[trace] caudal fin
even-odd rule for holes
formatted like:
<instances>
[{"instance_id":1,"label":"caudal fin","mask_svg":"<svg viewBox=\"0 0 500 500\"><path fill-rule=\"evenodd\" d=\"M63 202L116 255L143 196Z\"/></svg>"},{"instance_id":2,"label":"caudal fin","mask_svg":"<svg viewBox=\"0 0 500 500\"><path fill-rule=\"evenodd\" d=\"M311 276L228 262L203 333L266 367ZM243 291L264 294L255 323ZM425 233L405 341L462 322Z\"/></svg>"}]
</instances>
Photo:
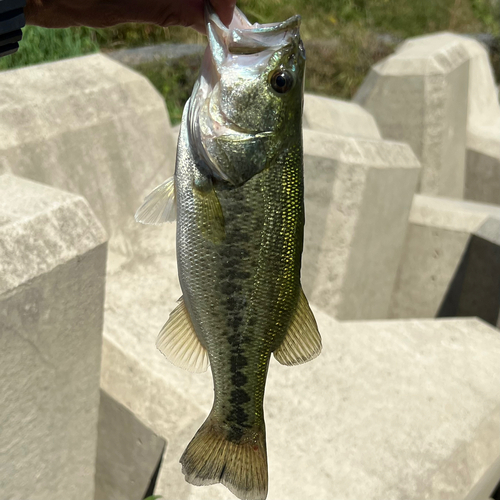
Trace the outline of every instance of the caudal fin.
<instances>
[{"instance_id":1,"label":"caudal fin","mask_svg":"<svg viewBox=\"0 0 500 500\"><path fill-rule=\"evenodd\" d=\"M210 415L187 447L180 460L186 481L197 486L221 483L240 499L245 500L265 500L267 493L268 478L267 469L267 459L264 428L259 432L252 431L238 442L229 441L226 433Z\"/></svg>"}]
</instances>

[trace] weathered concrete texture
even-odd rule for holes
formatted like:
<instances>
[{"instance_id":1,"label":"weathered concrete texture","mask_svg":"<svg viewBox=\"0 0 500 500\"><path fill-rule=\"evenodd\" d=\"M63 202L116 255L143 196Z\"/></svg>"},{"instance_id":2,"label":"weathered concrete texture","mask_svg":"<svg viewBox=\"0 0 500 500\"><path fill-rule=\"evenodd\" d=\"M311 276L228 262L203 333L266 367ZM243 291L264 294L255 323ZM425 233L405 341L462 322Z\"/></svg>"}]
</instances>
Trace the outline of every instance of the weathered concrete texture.
<instances>
[{"instance_id":1,"label":"weathered concrete texture","mask_svg":"<svg viewBox=\"0 0 500 500\"><path fill-rule=\"evenodd\" d=\"M322 133L304 129L304 144L306 219L302 274L302 281L306 294L311 301L339 319L370 319L387 317L390 298L404 241L409 212L416 187L420 168L418 161L408 145L389 141L361 139Z\"/></svg>"},{"instance_id":2,"label":"weathered concrete texture","mask_svg":"<svg viewBox=\"0 0 500 500\"><path fill-rule=\"evenodd\" d=\"M354 99L374 116L384 138L406 142L410 145L422 164L420 193L458 198L463 198L465 173L465 153L469 76L469 56L460 38L451 34L443 33L411 39L402 44L394 54L373 66L368 76L358 91Z\"/></svg>"},{"instance_id":3,"label":"weathered concrete texture","mask_svg":"<svg viewBox=\"0 0 500 500\"><path fill-rule=\"evenodd\" d=\"M380 139L381 136L376 123L374 117L358 104L346 101L318 96L311 94L304 94L303 127L322 132L328 132L340 135L372 139Z\"/></svg>"},{"instance_id":4,"label":"weathered concrete texture","mask_svg":"<svg viewBox=\"0 0 500 500\"><path fill-rule=\"evenodd\" d=\"M467 132L467 150L465 188L465 198L486 203L500 204L500 104L498 100L498 92L495 82L487 51L481 44L474 40L468 39L462 39L462 43L469 54L470 62L469 102Z\"/></svg>"},{"instance_id":5,"label":"weathered concrete texture","mask_svg":"<svg viewBox=\"0 0 500 500\"><path fill-rule=\"evenodd\" d=\"M165 440L155 434L135 417L130 411L111 397L105 392L101 390L99 414L98 436L95 485L95 500L140 500L145 498L155 473L159 466L165 447Z\"/></svg>"},{"instance_id":6,"label":"weathered concrete texture","mask_svg":"<svg viewBox=\"0 0 500 500\"><path fill-rule=\"evenodd\" d=\"M0 73L0 134L2 138L0 146L0 173L9 172L72 192L83 195L112 237L118 232L142 202L144 195L172 173L175 155L175 142L170 133L170 123L163 99L146 78L102 55L98 54Z\"/></svg>"},{"instance_id":7,"label":"weathered concrete texture","mask_svg":"<svg viewBox=\"0 0 500 500\"><path fill-rule=\"evenodd\" d=\"M0 179L0 482L0 498L7 500L42 500L93 499L97 429L106 255L106 234L85 200L81 197L4 174Z\"/></svg>"},{"instance_id":8,"label":"weathered concrete texture","mask_svg":"<svg viewBox=\"0 0 500 500\"><path fill-rule=\"evenodd\" d=\"M495 325L499 307L498 299L500 279L498 258L500 207L469 202L416 195L411 209L408 231L391 301L390 318L412 318L442 316L479 316Z\"/></svg>"},{"instance_id":9,"label":"weathered concrete texture","mask_svg":"<svg viewBox=\"0 0 500 500\"><path fill-rule=\"evenodd\" d=\"M500 453L500 397L499 378L500 334L479 320L431 320L339 323L314 307L324 344L323 354L316 360L300 367L285 367L271 362L265 406L270 480L268 500L316 498L328 500L344 500L364 498L384 498L396 500L462 499ZM199 488L185 482L178 461L185 447L210 411L213 394L210 374L192 374L170 365L154 348L155 334L167 317L170 307L165 305L167 297L173 299L163 277L168 271L158 260L119 277L109 290L113 307L107 311L107 318L118 326L122 317L121 331L108 331L104 345L102 379L103 387L169 443L155 492L167 499L185 500L189 499L234 500L232 494L221 485ZM146 282L132 278L140 271ZM122 323L125 317L134 321Z\"/></svg>"}]
</instances>

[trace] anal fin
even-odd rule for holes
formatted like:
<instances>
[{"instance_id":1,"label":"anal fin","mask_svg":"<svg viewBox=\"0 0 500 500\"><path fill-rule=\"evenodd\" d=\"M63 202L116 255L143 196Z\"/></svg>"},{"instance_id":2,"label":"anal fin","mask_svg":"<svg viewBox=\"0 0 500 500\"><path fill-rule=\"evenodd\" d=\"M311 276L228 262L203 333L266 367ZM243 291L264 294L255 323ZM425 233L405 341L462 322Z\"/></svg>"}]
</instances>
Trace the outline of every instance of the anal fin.
<instances>
[{"instance_id":1,"label":"anal fin","mask_svg":"<svg viewBox=\"0 0 500 500\"><path fill-rule=\"evenodd\" d=\"M184 302L183 297L180 297L178 306L171 313L168 320L160 332L156 342L157 347L172 364L192 372L202 372L206 371L209 365L208 353L205 347L201 343L195 331Z\"/></svg>"},{"instance_id":2,"label":"anal fin","mask_svg":"<svg viewBox=\"0 0 500 500\"><path fill-rule=\"evenodd\" d=\"M278 362L285 365L296 365L304 363L313 359L320 354L322 346L321 338L314 315L311 310L302 288L300 290L297 308L286 335L279 347L274 351L274 355Z\"/></svg>"}]
</instances>

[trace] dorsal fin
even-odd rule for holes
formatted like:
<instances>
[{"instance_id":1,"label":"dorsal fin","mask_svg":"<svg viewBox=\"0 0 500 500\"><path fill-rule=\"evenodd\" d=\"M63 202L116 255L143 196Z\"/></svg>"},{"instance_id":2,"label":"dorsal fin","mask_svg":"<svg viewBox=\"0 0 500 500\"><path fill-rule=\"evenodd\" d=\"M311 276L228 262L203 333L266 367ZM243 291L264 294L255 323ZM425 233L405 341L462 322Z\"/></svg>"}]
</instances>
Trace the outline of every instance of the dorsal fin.
<instances>
[{"instance_id":1,"label":"dorsal fin","mask_svg":"<svg viewBox=\"0 0 500 500\"><path fill-rule=\"evenodd\" d=\"M172 364L192 372L202 372L206 371L209 365L209 360L207 350L201 343L195 331L184 302L183 297L180 297L178 306L171 313L168 320L160 332L156 342L157 347Z\"/></svg>"},{"instance_id":2,"label":"dorsal fin","mask_svg":"<svg viewBox=\"0 0 500 500\"><path fill-rule=\"evenodd\" d=\"M301 287L296 312L291 322L287 333L280 346L274 351L274 355L278 362L285 365L296 365L304 363L313 359L319 355L321 351L322 345L321 339L315 319Z\"/></svg>"},{"instance_id":3,"label":"dorsal fin","mask_svg":"<svg viewBox=\"0 0 500 500\"><path fill-rule=\"evenodd\" d=\"M143 224L159 225L168 222L173 222L176 218L176 196L174 178L173 175L163 183L155 188L145 199L142 205L137 211L135 215L135 220Z\"/></svg>"}]
</instances>

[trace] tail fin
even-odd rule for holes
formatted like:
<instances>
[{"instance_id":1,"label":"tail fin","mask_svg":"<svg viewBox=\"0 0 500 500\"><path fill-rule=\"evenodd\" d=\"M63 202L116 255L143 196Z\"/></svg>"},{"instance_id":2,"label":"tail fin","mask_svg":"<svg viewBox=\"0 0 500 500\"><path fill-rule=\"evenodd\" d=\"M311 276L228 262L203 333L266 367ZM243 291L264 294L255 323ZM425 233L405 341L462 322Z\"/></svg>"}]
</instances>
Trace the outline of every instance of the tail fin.
<instances>
[{"instance_id":1,"label":"tail fin","mask_svg":"<svg viewBox=\"0 0 500 500\"><path fill-rule=\"evenodd\" d=\"M232 442L227 439L227 431L217 424L214 418L210 415L191 441L184 452L180 460L186 481L197 486L221 483L240 499L245 500L265 500L267 493L268 478L267 467L267 459L264 427L260 432L252 431L238 442Z\"/></svg>"}]
</instances>

